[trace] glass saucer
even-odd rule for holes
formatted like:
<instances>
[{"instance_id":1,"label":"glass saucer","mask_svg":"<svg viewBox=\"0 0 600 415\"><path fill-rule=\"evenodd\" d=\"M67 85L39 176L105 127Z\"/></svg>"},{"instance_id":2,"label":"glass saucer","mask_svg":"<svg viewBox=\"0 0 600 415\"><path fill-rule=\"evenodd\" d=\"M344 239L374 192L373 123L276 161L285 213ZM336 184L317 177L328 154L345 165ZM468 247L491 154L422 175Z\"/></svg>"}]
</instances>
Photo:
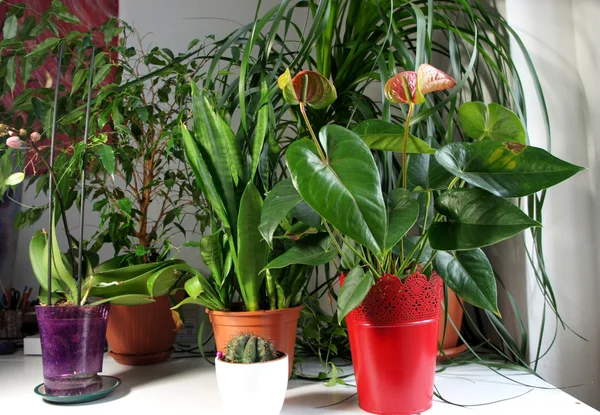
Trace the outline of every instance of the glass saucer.
<instances>
[{"instance_id":1,"label":"glass saucer","mask_svg":"<svg viewBox=\"0 0 600 415\"><path fill-rule=\"evenodd\" d=\"M108 395L121 385L122 381L118 378L110 376L106 376L100 375L103 381L103 385L101 390L91 393L79 395L61 396L50 395L46 393L45 386L43 383L34 388L34 392L46 401L55 403L68 404L81 403L88 402L100 399Z\"/></svg>"}]
</instances>

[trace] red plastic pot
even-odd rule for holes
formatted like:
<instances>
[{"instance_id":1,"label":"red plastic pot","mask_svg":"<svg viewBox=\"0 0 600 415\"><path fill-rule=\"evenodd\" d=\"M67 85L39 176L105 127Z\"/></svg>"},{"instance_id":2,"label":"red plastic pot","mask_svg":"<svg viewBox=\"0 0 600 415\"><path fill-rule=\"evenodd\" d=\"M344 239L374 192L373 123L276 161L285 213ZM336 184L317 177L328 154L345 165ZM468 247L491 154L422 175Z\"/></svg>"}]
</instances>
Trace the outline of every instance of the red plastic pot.
<instances>
[{"instance_id":1,"label":"red plastic pot","mask_svg":"<svg viewBox=\"0 0 600 415\"><path fill-rule=\"evenodd\" d=\"M378 280L360 306L346 316L357 386L359 405L362 409L370 413L396 415L421 413L431 407L438 345L438 328L440 308L443 296L441 279L435 272L429 280L426 276L417 272L402 281L396 276L386 275Z\"/></svg>"}]
</instances>

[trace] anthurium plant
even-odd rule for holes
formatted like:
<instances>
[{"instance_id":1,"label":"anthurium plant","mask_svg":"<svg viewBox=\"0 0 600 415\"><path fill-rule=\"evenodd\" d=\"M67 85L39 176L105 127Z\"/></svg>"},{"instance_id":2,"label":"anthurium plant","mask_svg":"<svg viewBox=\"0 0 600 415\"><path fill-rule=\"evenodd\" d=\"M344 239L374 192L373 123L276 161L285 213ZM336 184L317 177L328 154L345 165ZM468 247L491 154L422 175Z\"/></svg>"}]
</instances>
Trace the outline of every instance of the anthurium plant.
<instances>
[{"instance_id":1,"label":"anthurium plant","mask_svg":"<svg viewBox=\"0 0 600 415\"><path fill-rule=\"evenodd\" d=\"M215 110L208 91L203 92L192 82L193 108L193 122L191 131L183 124L182 131L186 157L195 175L198 186L207 199L214 214L211 220L212 234L203 237L198 244L203 261L211 272L207 278L198 272L184 285L189 297L181 303L196 303L214 310L237 310L252 311L292 307L300 304L302 293L311 275L314 266L330 262L338 253L322 227L319 216L301 201L290 180L283 180L270 189L258 190L261 185L257 172L265 138L270 108L267 98L258 114L252 142L244 142L237 139L230 126ZM263 84L262 95L267 96L267 87ZM241 303L235 301L237 292L241 298Z\"/></svg>"},{"instance_id":2,"label":"anthurium plant","mask_svg":"<svg viewBox=\"0 0 600 415\"><path fill-rule=\"evenodd\" d=\"M323 108L335 100L335 87L319 73L304 70L292 78L288 71L280 77L279 85L288 104L299 105L311 137L297 140L287 148L286 159L293 186L302 200L321 216L323 225L338 249L347 276L338 299L338 317L340 321L362 302L377 279L388 273L403 278L417 271L430 275L434 270L454 292L469 303L499 315L494 272L482 248L509 238L528 228L542 226L507 199L526 196L560 183L583 169L559 159L542 149L527 145L525 131L518 117L503 106L478 102L465 103L458 110L458 124L466 140L453 142L440 148L431 147L431 142L410 134L412 115L425 100L426 94L456 87L456 83L451 77L431 65L423 64L415 71L402 72L387 81L384 94L391 103L404 105L404 125L391 124L380 120L371 120L360 123L351 131L339 125L326 125L316 136L311 127L304 107ZM401 179L395 188L383 190L377 159L381 153L393 152L401 161Z\"/></svg>"}]
</instances>

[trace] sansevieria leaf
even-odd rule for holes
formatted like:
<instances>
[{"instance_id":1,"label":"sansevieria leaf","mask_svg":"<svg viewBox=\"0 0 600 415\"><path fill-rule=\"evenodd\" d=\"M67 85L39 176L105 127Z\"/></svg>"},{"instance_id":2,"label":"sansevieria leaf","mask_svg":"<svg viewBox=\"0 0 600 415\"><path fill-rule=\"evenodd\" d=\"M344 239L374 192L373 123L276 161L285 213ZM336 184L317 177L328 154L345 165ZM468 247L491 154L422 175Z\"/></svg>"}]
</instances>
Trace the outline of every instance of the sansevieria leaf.
<instances>
[{"instance_id":1,"label":"sansevieria leaf","mask_svg":"<svg viewBox=\"0 0 600 415\"><path fill-rule=\"evenodd\" d=\"M542 226L538 222L532 219L517 206L506 200L481 189L450 189L435 200L435 210L447 217L447 222L433 222L429 229L429 238L431 247L436 250L468 250L487 246L501 241L513 236L530 227Z\"/></svg>"},{"instance_id":2,"label":"sansevieria leaf","mask_svg":"<svg viewBox=\"0 0 600 415\"><path fill-rule=\"evenodd\" d=\"M435 269L444 281L456 294L467 302L473 305L492 312L499 315L497 303L497 290L494 273L492 267L485 254L481 249L466 251L458 251L453 256L450 252L439 251L435 259Z\"/></svg>"},{"instance_id":3,"label":"sansevieria leaf","mask_svg":"<svg viewBox=\"0 0 600 415\"><path fill-rule=\"evenodd\" d=\"M278 226L294 206L295 206L302 200L297 190L295 189L291 179L284 179L276 184L272 190L268 193L264 202L261 217L261 222L259 229L266 241L271 245L273 235Z\"/></svg>"},{"instance_id":4,"label":"sansevieria leaf","mask_svg":"<svg viewBox=\"0 0 600 415\"><path fill-rule=\"evenodd\" d=\"M387 219L386 208L382 192L379 173L372 155L365 143L355 134L341 126L329 125L320 130L319 138L325 154L326 160L321 159L315 143L306 139L299 140L290 145L287 151L286 160L295 186L304 200L318 213L344 234L366 247L378 255L382 255L387 229Z\"/></svg>"},{"instance_id":5,"label":"sansevieria leaf","mask_svg":"<svg viewBox=\"0 0 600 415\"><path fill-rule=\"evenodd\" d=\"M583 169L583 168L558 159L543 149L514 143L502 143L494 141L482 141L471 143L452 143L437 151L435 155L437 161L451 173L473 185L486 190L498 196L505 197L521 197L529 195L557 184L567 179Z\"/></svg>"}]
</instances>

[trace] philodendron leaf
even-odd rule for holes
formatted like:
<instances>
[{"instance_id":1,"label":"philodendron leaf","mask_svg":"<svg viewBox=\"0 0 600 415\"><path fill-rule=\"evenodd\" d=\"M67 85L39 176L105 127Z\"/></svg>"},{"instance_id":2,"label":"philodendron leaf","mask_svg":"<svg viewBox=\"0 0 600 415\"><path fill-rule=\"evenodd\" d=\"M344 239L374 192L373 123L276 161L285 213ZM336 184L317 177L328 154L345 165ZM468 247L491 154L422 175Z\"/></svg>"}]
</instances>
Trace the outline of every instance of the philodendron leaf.
<instances>
[{"instance_id":1,"label":"philodendron leaf","mask_svg":"<svg viewBox=\"0 0 600 415\"><path fill-rule=\"evenodd\" d=\"M296 264L300 264L316 266L328 263L334 259L339 254L333 244L329 235L324 235L313 235L306 237L299 241L284 253L268 263L265 269L270 269L283 268L289 265Z\"/></svg>"},{"instance_id":2,"label":"philodendron leaf","mask_svg":"<svg viewBox=\"0 0 600 415\"><path fill-rule=\"evenodd\" d=\"M288 69L278 78L278 87L282 89L284 98L286 102L293 105L306 104L316 109L321 109L326 107L333 103L337 97L337 93L333 84L326 78L317 72L306 70L300 72L292 78L289 69Z\"/></svg>"},{"instance_id":3,"label":"philodendron leaf","mask_svg":"<svg viewBox=\"0 0 600 415\"><path fill-rule=\"evenodd\" d=\"M457 251L454 256L450 252L439 251L435 259L435 270L443 280L456 294L467 302L473 305L500 315L497 304L497 290L494 273L492 267L485 254L481 249L477 249L466 251Z\"/></svg>"},{"instance_id":4,"label":"philodendron leaf","mask_svg":"<svg viewBox=\"0 0 600 415\"><path fill-rule=\"evenodd\" d=\"M510 110L496 103L490 103L487 107L483 102L474 101L462 105L458 111L458 124L460 129L468 136L476 140L489 139L502 142L514 142L522 144L526 144L526 133L522 123L518 116Z\"/></svg>"},{"instance_id":5,"label":"philodendron leaf","mask_svg":"<svg viewBox=\"0 0 600 415\"><path fill-rule=\"evenodd\" d=\"M369 120L360 123L354 127L353 132L363 139L369 148L375 150L383 150L403 153L404 126L390 123L380 120ZM433 154L437 151L432 148L423 140L409 133L406 152L414 154Z\"/></svg>"},{"instance_id":6,"label":"philodendron leaf","mask_svg":"<svg viewBox=\"0 0 600 415\"><path fill-rule=\"evenodd\" d=\"M315 143L306 139L296 141L288 147L286 158L294 185L304 200L318 213L344 234L379 255L383 253L385 236L387 231L387 219L386 208L381 188L380 176L371 152L359 136L340 126L328 125L321 130L319 138L326 156L326 161L321 159Z\"/></svg>"},{"instance_id":7,"label":"philodendron leaf","mask_svg":"<svg viewBox=\"0 0 600 415\"><path fill-rule=\"evenodd\" d=\"M419 191L423 192L427 190L438 190L447 189L454 176L439 164L432 154L415 154L411 156L411 161L408 165L407 175L407 179L409 186L409 190ZM429 136L425 141L430 144L435 148L440 148L439 144Z\"/></svg>"},{"instance_id":8,"label":"philodendron leaf","mask_svg":"<svg viewBox=\"0 0 600 415\"><path fill-rule=\"evenodd\" d=\"M266 196L261 214L261 222L259 229L262 235L267 242L271 245L273 235L276 229L286 216L302 199L292 183L291 179L284 179L276 184L270 192Z\"/></svg>"},{"instance_id":9,"label":"philodendron leaf","mask_svg":"<svg viewBox=\"0 0 600 415\"><path fill-rule=\"evenodd\" d=\"M450 189L437 198L435 202L435 209L448 218L447 222L433 222L429 229L429 238L431 247L436 250L469 250L490 245L511 237L530 227L542 226L539 222L532 219L517 206L506 200L481 189Z\"/></svg>"},{"instance_id":10,"label":"philodendron leaf","mask_svg":"<svg viewBox=\"0 0 600 415\"><path fill-rule=\"evenodd\" d=\"M269 246L262 236L259 231L260 220L263 203L262 197L252 182L248 182L240 201L238 221L238 231L237 240L239 269L238 280L242 296L247 310L256 312L259 308L260 296L260 291L265 275L263 269L268 262Z\"/></svg>"},{"instance_id":11,"label":"philodendron leaf","mask_svg":"<svg viewBox=\"0 0 600 415\"><path fill-rule=\"evenodd\" d=\"M558 159L543 149L514 143L503 143L488 140L474 143L452 143L437 151L435 155L437 161L451 173L473 185L486 190L498 196L505 197L521 197L529 195L557 184L567 179L583 169L583 168Z\"/></svg>"},{"instance_id":12,"label":"philodendron leaf","mask_svg":"<svg viewBox=\"0 0 600 415\"><path fill-rule=\"evenodd\" d=\"M419 215L419 208L418 203L407 189L397 188L392 191L388 197L388 228L384 247L386 251L391 250L412 227L416 222Z\"/></svg>"},{"instance_id":13,"label":"philodendron leaf","mask_svg":"<svg viewBox=\"0 0 600 415\"><path fill-rule=\"evenodd\" d=\"M358 307L366 297L375 282L374 276L370 270L365 273L361 267L357 266L351 270L346 277L344 283L341 288L337 304L337 311L338 321L341 325L342 321L348 313Z\"/></svg>"}]
</instances>

